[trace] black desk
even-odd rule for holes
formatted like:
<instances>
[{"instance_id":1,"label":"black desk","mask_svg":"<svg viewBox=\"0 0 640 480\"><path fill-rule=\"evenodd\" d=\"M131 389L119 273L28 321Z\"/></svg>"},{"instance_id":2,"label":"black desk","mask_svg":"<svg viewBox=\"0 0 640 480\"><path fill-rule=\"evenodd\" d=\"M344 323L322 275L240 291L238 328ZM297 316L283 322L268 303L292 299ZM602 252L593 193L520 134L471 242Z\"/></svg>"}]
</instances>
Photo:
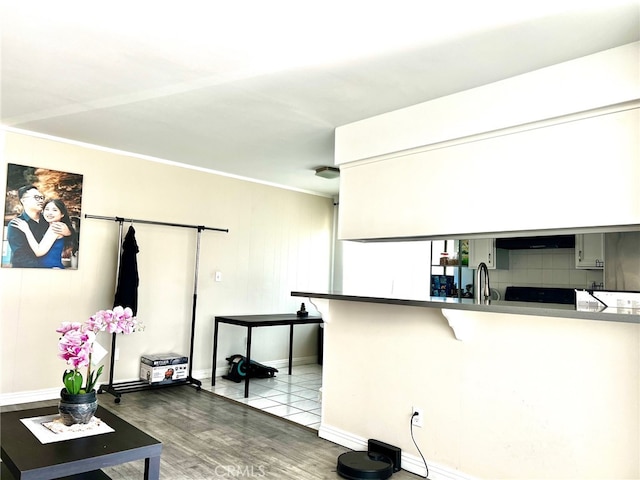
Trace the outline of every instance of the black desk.
<instances>
[{"instance_id":1,"label":"black desk","mask_svg":"<svg viewBox=\"0 0 640 480\"><path fill-rule=\"evenodd\" d=\"M294 325L307 324L318 324L322 323L322 316L313 316L299 317L294 314L268 314L266 315L226 316L215 316L214 339L212 371L212 386L215 386L215 375L217 360L218 334L219 324L224 323L246 327L248 328L246 353L247 365L250 365L250 361L252 330L253 327L276 326L290 325L289 342L289 376L292 372L293 344L293 329ZM247 398L249 394L249 375L245 375L245 382L244 397Z\"/></svg>"},{"instance_id":2,"label":"black desk","mask_svg":"<svg viewBox=\"0 0 640 480\"><path fill-rule=\"evenodd\" d=\"M99 469L137 460L145 459L144 480L159 480L159 474L162 443L133 426L100 406L95 415L115 431L113 432L44 444L43 445L19 419L51 415L58 413L57 407L48 407L2 413L0 419L1 437L2 479L9 473L16 479L25 480L43 480L69 477L105 479L110 478Z\"/></svg>"}]
</instances>

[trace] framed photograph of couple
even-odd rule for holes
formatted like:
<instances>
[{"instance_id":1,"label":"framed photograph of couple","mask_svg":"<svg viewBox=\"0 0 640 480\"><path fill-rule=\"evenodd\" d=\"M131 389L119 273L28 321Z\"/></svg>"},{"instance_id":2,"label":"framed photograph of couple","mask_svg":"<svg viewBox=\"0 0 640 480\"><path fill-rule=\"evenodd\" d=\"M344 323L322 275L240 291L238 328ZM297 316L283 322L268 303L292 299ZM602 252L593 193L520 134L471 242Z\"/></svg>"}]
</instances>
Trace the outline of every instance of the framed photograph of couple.
<instances>
[{"instance_id":1,"label":"framed photograph of couple","mask_svg":"<svg viewBox=\"0 0 640 480\"><path fill-rule=\"evenodd\" d=\"M35 167L8 163L5 207L3 227L2 257L1 264L2 268L43 268L65 270L78 268L80 241L81 207L83 175Z\"/></svg>"}]
</instances>

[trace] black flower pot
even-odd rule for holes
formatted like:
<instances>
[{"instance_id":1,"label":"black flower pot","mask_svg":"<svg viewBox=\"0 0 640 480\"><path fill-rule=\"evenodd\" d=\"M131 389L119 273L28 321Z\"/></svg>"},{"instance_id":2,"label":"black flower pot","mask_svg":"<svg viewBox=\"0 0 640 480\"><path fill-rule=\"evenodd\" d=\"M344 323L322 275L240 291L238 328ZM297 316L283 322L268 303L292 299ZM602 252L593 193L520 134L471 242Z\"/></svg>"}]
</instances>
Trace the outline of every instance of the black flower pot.
<instances>
[{"instance_id":1,"label":"black flower pot","mask_svg":"<svg viewBox=\"0 0 640 480\"><path fill-rule=\"evenodd\" d=\"M90 392L82 394L69 394L66 389L62 389L60 393L60 399L58 408L63 423L68 426L75 424L88 424L96 411L98 405L96 392L94 389Z\"/></svg>"}]
</instances>

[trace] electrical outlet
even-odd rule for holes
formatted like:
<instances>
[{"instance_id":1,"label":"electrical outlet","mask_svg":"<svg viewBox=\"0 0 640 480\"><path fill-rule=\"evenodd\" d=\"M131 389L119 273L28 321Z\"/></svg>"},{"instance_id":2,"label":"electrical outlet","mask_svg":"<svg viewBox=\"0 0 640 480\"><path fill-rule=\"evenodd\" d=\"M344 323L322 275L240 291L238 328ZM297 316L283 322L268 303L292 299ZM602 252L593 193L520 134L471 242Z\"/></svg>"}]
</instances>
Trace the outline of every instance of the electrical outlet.
<instances>
[{"instance_id":1,"label":"electrical outlet","mask_svg":"<svg viewBox=\"0 0 640 480\"><path fill-rule=\"evenodd\" d=\"M119 360L119 349L117 346L115 349L114 355L114 359L115 361Z\"/></svg>"},{"instance_id":2,"label":"electrical outlet","mask_svg":"<svg viewBox=\"0 0 640 480\"><path fill-rule=\"evenodd\" d=\"M424 419L423 410L420 408L416 407L412 407L412 415L411 422L413 426L419 427L423 427L423 417Z\"/></svg>"}]
</instances>

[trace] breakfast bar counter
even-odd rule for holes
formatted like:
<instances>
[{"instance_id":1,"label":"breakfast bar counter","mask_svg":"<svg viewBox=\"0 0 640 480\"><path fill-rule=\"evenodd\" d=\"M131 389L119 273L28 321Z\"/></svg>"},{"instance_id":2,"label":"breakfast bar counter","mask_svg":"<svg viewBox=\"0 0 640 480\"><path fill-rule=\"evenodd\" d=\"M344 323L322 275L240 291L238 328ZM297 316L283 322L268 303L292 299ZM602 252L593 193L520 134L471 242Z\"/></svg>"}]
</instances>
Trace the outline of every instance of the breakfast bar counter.
<instances>
[{"instance_id":1,"label":"breakfast bar counter","mask_svg":"<svg viewBox=\"0 0 640 480\"><path fill-rule=\"evenodd\" d=\"M577 310L574 305L556 304L547 304L527 302L493 301L487 304L478 304L472 299L463 298L433 297L422 299L413 299L346 294L341 292L314 292L292 291L291 296L300 297L359 302L386 304L468 311L553 317L632 323L640 324L640 311L636 309L621 309L609 308L604 311L587 311Z\"/></svg>"}]
</instances>

